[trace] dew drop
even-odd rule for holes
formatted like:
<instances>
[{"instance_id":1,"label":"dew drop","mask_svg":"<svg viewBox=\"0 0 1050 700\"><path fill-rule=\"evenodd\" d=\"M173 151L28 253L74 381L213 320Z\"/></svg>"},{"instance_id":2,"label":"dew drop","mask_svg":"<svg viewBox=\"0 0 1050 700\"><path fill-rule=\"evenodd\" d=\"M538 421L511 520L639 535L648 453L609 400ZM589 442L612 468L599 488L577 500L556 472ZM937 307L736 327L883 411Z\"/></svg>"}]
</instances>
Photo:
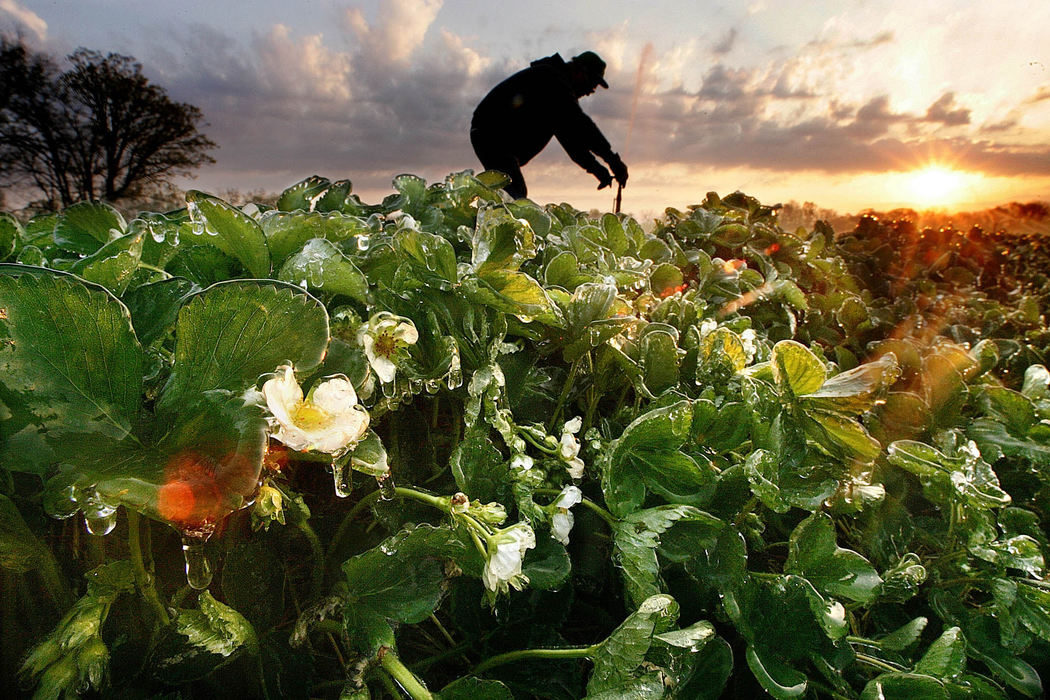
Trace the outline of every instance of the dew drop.
<instances>
[{"instance_id":1,"label":"dew drop","mask_svg":"<svg viewBox=\"0 0 1050 700\"><path fill-rule=\"evenodd\" d=\"M380 494L380 499L386 501L393 500L396 494L396 487L393 478L388 474L382 477L377 477L377 482Z\"/></svg>"},{"instance_id":2,"label":"dew drop","mask_svg":"<svg viewBox=\"0 0 1050 700\"><path fill-rule=\"evenodd\" d=\"M187 537L182 537L182 546L185 562L187 582L190 587L196 590L204 590L210 585L212 578L212 570L205 551L203 539Z\"/></svg>"},{"instance_id":3,"label":"dew drop","mask_svg":"<svg viewBox=\"0 0 1050 700\"><path fill-rule=\"evenodd\" d=\"M85 509L85 520L86 530L91 534L97 536L103 536L109 534L115 528L116 522L115 508L104 508L90 512Z\"/></svg>"},{"instance_id":4,"label":"dew drop","mask_svg":"<svg viewBox=\"0 0 1050 700\"><path fill-rule=\"evenodd\" d=\"M335 492L338 497L343 498L350 496L352 489L352 470L343 461L334 461L332 464L332 470Z\"/></svg>"}]
</instances>

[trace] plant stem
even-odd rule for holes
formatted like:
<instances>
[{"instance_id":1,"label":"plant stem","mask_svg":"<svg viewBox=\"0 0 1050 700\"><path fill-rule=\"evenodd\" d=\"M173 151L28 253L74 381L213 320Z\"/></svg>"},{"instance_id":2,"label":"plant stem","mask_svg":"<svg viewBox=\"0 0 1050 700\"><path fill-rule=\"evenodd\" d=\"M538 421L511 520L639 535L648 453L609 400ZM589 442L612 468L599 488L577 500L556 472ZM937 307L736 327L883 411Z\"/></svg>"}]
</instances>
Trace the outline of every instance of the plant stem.
<instances>
[{"instance_id":1,"label":"plant stem","mask_svg":"<svg viewBox=\"0 0 1050 700\"><path fill-rule=\"evenodd\" d=\"M476 675L493 667L525 658L592 658L601 646L600 642L592 646L548 649L530 649L518 650L494 656L482 662L473 668L470 673Z\"/></svg>"},{"instance_id":2,"label":"plant stem","mask_svg":"<svg viewBox=\"0 0 1050 700\"><path fill-rule=\"evenodd\" d=\"M136 511L126 508L128 523L128 538L130 555L135 575L136 584L142 596L153 609L159 621L164 627L170 623L170 619L166 609L160 599L153 582L153 578L145 567L140 536L140 516Z\"/></svg>"},{"instance_id":3,"label":"plant stem","mask_svg":"<svg viewBox=\"0 0 1050 700\"><path fill-rule=\"evenodd\" d=\"M578 358L571 365L569 372L558 399L548 427L548 432L553 432L561 413L563 406L574 383L579 367L582 358Z\"/></svg>"},{"instance_id":4,"label":"plant stem","mask_svg":"<svg viewBox=\"0 0 1050 700\"><path fill-rule=\"evenodd\" d=\"M402 663L393 650L386 648L379 653L381 666L409 695L414 700L432 700L433 696L417 677Z\"/></svg>"},{"instance_id":5,"label":"plant stem","mask_svg":"<svg viewBox=\"0 0 1050 700\"><path fill-rule=\"evenodd\" d=\"M325 555L319 537L307 521L303 520L295 525L298 530L308 542L314 562L312 570L310 593L310 599L318 599L322 593L325 574Z\"/></svg>"},{"instance_id":6,"label":"plant stem","mask_svg":"<svg viewBox=\"0 0 1050 700\"><path fill-rule=\"evenodd\" d=\"M440 497L427 494L417 490L404 487L395 487L394 494L405 498L416 500L439 509L446 513L449 513L449 503L447 497Z\"/></svg>"},{"instance_id":7,"label":"plant stem","mask_svg":"<svg viewBox=\"0 0 1050 700\"><path fill-rule=\"evenodd\" d=\"M887 672L897 673L903 669L877 658L859 653L854 653L857 660L870 666L881 669Z\"/></svg>"},{"instance_id":8,"label":"plant stem","mask_svg":"<svg viewBox=\"0 0 1050 700\"><path fill-rule=\"evenodd\" d=\"M596 503L584 497L579 503L601 517L610 527L614 527L618 524L619 520L607 510ZM540 488L535 490L534 493L549 495L559 495L562 491L555 489Z\"/></svg>"}]
</instances>

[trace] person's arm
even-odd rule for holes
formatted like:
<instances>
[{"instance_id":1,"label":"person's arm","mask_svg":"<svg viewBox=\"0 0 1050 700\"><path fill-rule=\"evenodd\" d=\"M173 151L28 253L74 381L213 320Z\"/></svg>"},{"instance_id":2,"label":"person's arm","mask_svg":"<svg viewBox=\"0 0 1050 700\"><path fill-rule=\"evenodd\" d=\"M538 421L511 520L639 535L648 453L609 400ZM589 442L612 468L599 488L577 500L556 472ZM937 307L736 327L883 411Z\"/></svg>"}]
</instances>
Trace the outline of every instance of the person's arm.
<instances>
[{"instance_id":1,"label":"person's arm","mask_svg":"<svg viewBox=\"0 0 1050 700\"><path fill-rule=\"evenodd\" d=\"M600 181L599 189L610 185L614 176L623 186L627 179L627 169L618 155L612 151L610 144L590 117L584 113L578 104L574 103L568 110L566 117L555 131L555 136L571 159L582 168L596 177ZM609 164L613 171L612 175L594 156L599 156Z\"/></svg>"}]
</instances>

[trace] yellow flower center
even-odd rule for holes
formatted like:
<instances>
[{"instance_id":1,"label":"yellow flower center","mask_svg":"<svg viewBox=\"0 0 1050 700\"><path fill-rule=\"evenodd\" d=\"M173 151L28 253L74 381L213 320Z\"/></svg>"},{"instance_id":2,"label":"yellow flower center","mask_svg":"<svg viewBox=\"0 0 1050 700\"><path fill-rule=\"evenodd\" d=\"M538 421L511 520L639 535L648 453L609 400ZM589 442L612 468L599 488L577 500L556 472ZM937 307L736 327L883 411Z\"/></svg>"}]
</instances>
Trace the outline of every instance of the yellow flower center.
<instances>
[{"instance_id":1,"label":"yellow flower center","mask_svg":"<svg viewBox=\"0 0 1050 700\"><path fill-rule=\"evenodd\" d=\"M293 413L293 422L304 430L318 430L327 426L331 422L331 417L329 413L309 402L302 402L296 408Z\"/></svg>"},{"instance_id":2,"label":"yellow flower center","mask_svg":"<svg viewBox=\"0 0 1050 700\"><path fill-rule=\"evenodd\" d=\"M375 338L373 348L375 354L388 358L392 356L397 348L397 341L392 333L383 332L378 334Z\"/></svg>"}]
</instances>

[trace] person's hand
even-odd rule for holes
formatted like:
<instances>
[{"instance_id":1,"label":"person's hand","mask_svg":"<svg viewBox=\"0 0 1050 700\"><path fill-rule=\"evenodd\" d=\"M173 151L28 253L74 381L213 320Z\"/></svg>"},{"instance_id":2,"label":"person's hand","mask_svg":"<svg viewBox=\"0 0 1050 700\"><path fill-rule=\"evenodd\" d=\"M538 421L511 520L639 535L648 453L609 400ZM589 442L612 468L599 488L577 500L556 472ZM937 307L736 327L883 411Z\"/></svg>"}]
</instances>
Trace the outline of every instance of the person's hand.
<instances>
[{"instance_id":1,"label":"person's hand","mask_svg":"<svg viewBox=\"0 0 1050 700\"><path fill-rule=\"evenodd\" d=\"M610 162L610 166L614 178L619 183L621 187L626 185L628 178L628 172L627 167L618 154L613 154L612 160Z\"/></svg>"},{"instance_id":2,"label":"person's hand","mask_svg":"<svg viewBox=\"0 0 1050 700\"><path fill-rule=\"evenodd\" d=\"M595 173L595 175L599 181L598 189L600 190L610 186L613 181L613 177L607 170L603 170L599 173Z\"/></svg>"}]
</instances>

